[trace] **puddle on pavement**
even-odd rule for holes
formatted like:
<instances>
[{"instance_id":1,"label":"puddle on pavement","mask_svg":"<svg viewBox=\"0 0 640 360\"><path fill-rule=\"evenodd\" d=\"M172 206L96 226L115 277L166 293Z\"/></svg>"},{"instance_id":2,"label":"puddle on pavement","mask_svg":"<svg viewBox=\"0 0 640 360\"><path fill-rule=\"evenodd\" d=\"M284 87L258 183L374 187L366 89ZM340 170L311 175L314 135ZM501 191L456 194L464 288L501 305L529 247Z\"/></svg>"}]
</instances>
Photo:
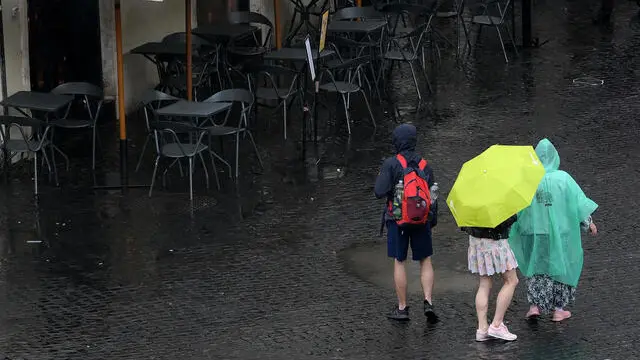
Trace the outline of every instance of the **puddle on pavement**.
<instances>
[{"instance_id":1,"label":"puddle on pavement","mask_svg":"<svg viewBox=\"0 0 640 360\"><path fill-rule=\"evenodd\" d=\"M392 290L394 289L393 278L393 265L391 260L386 257L387 247L386 242L382 243L369 244L348 248L341 252L340 256L343 261L345 269L353 275L372 284ZM434 293L467 293L472 294L477 288L477 279L467 271L466 254L438 254L435 248L436 255L433 259L434 269L436 275ZM408 292L412 294L421 294L419 263L413 261L407 261Z\"/></svg>"},{"instance_id":2,"label":"puddle on pavement","mask_svg":"<svg viewBox=\"0 0 640 360\"><path fill-rule=\"evenodd\" d=\"M604 80L595 78L593 77L581 77L573 79L573 84L579 86L600 86L604 84Z\"/></svg>"}]
</instances>

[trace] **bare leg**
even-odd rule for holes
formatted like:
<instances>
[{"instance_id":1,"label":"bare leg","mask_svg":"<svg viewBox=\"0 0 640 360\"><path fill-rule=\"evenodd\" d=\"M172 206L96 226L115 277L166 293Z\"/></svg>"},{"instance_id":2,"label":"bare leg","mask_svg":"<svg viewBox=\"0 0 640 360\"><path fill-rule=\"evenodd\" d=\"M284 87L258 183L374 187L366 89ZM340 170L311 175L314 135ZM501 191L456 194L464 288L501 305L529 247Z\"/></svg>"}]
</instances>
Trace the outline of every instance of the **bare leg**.
<instances>
[{"instance_id":1,"label":"bare leg","mask_svg":"<svg viewBox=\"0 0 640 360\"><path fill-rule=\"evenodd\" d=\"M478 329L482 332L486 332L489 326L487 318L488 311L489 297L492 286L492 279L488 276L480 276L479 285L475 300L476 309L478 320Z\"/></svg>"},{"instance_id":2,"label":"bare leg","mask_svg":"<svg viewBox=\"0 0 640 360\"><path fill-rule=\"evenodd\" d=\"M431 303L432 303L432 292L434 281L434 272L431 257L422 260L420 264L421 266L421 284L423 289L424 295L424 299Z\"/></svg>"},{"instance_id":3,"label":"bare leg","mask_svg":"<svg viewBox=\"0 0 640 360\"><path fill-rule=\"evenodd\" d=\"M491 326L498 327L503 323L505 313L511 302L516 287L519 281L517 275L516 270L515 269L507 271L503 275L504 283L499 293L497 298L496 309L493 321Z\"/></svg>"},{"instance_id":4,"label":"bare leg","mask_svg":"<svg viewBox=\"0 0 640 360\"><path fill-rule=\"evenodd\" d=\"M394 279L396 292L398 300L398 305L400 310L406 309L407 300L406 302L407 294L407 279L405 266L404 262L401 262L397 260L394 260Z\"/></svg>"}]
</instances>

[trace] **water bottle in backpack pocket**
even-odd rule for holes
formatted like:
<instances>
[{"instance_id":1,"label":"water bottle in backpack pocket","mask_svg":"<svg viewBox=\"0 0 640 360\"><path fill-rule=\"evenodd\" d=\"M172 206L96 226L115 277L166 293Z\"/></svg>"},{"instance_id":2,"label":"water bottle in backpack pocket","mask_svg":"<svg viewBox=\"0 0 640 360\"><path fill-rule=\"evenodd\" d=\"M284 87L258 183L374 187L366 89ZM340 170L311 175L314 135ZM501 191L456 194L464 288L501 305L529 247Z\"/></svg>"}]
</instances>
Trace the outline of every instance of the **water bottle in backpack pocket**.
<instances>
[{"instance_id":1,"label":"water bottle in backpack pocket","mask_svg":"<svg viewBox=\"0 0 640 360\"><path fill-rule=\"evenodd\" d=\"M389 210L397 224L401 226L423 225L428 222L431 205L431 195L425 172L427 161L423 159L418 163L418 168L408 166L406 159L398 153L397 158L403 169L403 178L398 183L395 188L393 200L389 205Z\"/></svg>"}]
</instances>

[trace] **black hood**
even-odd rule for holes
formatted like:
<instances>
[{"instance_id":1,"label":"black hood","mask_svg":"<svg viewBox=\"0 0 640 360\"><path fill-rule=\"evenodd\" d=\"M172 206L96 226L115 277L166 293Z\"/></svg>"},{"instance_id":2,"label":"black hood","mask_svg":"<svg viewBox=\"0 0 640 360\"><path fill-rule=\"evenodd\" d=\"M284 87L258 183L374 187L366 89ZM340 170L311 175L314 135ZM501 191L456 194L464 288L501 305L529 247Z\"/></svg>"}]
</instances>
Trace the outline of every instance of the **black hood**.
<instances>
[{"instance_id":1,"label":"black hood","mask_svg":"<svg viewBox=\"0 0 640 360\"><path fill-rule=\"evenodd\" d=\"M392 142L398 154L399 153L414 152L416 147L417 141L417 131L415 126L408 124L402 124L395 128L393 132Z\"/></svg>"}]
</instances>

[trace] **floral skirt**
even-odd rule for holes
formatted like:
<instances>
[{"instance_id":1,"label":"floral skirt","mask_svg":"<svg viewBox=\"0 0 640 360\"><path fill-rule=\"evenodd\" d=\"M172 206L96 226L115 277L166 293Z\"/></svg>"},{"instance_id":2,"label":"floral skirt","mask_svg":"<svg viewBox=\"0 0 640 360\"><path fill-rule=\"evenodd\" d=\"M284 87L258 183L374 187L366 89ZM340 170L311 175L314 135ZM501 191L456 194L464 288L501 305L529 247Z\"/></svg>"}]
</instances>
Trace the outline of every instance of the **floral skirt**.
<instances>
[{"instance_id":1,"label":"floral skirt","mask_svg":"<svg viewBox=\"0 0 640 360\"><path fill-rule=\"evenodd\" d=\"M506 239L498 240L478 238L471 236L469 238L468 261L469 270L480 275L489 276L515 269L518 267L515 257Z\"/></svg>"},{"instance_id":2,"label":"floral skirt","mask_svg":"<svg viewBox=\"0 0 640 360\"><path fill-rule=\"evenodd\" d=\"M575 300L575 296L576 288L572 286L558 282L546 275L535 275L528 279L527 299L529 304L536 305L544 313L549 313L555 310L555 308L563 308Z\"/></svg>"}]
</instances>

